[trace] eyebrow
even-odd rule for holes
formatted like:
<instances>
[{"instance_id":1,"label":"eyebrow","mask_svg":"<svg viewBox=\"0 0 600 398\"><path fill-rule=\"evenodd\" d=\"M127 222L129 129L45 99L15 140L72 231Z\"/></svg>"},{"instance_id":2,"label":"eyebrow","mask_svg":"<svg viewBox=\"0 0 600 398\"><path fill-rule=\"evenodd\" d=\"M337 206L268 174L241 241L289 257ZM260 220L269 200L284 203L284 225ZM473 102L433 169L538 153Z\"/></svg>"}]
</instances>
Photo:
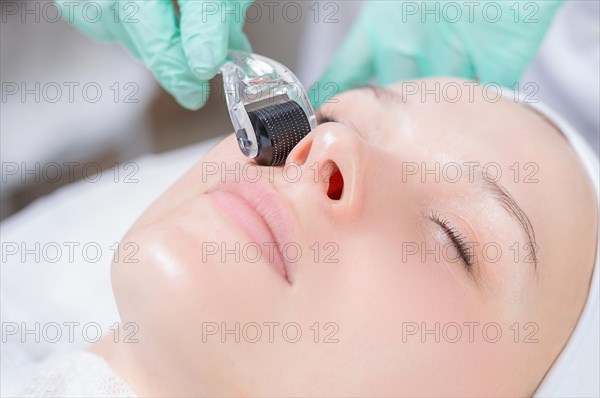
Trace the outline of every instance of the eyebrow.
<instances>
[{"instance_id":1,"label":"eyebrow","mask_svg":"<svg viewBox=\"0 0 600 398\"><path fill-rule=\"evenodd\" d=\"M534 228L529 218L523 209L518 204L509 192L498 182L488 176L485 170L482 170L482 173L479 178L483 183L485 188L491 195L507 212L518 224L521 228L526 238L527 242L524 247L525 249L529 248L529 253L533 259L534 267L536 270L539 262L536 252L537 252L537 245Z\"/></svg>"}]
</instances>

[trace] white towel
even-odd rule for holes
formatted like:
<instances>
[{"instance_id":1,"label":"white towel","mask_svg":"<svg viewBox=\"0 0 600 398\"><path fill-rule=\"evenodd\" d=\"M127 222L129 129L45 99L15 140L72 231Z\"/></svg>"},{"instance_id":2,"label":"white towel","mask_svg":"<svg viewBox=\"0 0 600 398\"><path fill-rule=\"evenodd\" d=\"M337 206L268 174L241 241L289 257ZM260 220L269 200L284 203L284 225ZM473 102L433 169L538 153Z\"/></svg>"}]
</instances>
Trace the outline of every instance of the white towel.
<instances>
[{"instance_id":1,"label":"white towel","mask_svg":"<svg viewBox=\"0 0 600 398\"><path fill-rule=\"evenodd\" d=\"M29 376L27 381L7 391L3 391L3 396L10 397L100 397L104 398L121 397L136 397L135 393L129 387L109 366L101 357L86 351L77 351L53 355L41 362L24 369Z\"/></svg>"}]
</instances>

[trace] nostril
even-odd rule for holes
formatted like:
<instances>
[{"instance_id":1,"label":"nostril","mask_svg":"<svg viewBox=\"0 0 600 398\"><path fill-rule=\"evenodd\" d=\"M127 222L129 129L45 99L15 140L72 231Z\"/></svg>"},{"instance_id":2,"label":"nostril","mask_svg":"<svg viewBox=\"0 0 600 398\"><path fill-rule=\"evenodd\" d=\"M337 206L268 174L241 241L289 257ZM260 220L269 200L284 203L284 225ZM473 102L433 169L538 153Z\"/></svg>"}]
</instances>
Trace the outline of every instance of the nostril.
<instances>
[{"instance_id":1,"label":"nostril","mask_svg":"<svg viewBox=\"0 0 600 398\"><path fill-rule=\"evenodd\" d=\"M343 194L344 182L343 177L339 169L335 163L331 162L327 166L327 171L331 172L326 174L330 176L324 181L328 183L328 189L327 194L330 199L335 200L340 200Z\"/></svg>"}]
</instances>

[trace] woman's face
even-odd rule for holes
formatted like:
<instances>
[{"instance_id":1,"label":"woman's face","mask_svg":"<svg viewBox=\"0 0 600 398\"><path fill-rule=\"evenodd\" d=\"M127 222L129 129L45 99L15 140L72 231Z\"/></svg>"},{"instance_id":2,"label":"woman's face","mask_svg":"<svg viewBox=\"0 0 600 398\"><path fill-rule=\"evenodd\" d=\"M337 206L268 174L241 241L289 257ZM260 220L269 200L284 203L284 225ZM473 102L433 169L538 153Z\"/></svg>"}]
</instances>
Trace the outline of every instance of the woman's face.
<instances>
[{"instance_id":1,"label":"woman's face","mask_svg":"<svg viewBox=\"0 0 600 398\"><path fill-rule=\"evenodd\" d=\"M131 346L147 378L162 378L155 393L259 396L512 395L532 393L569 336L583 305L595 252L596 211L594 195L574 152L559 132L535 111L504 99L492 104L477 92L454 103L403 93L401 85L383 89L363 89L345 93L319 111L322 123L293 150L284 168L259 168L241 154L232 134L226 138L147 210L122 241L138 245L137 263L114 263L113 284L123 322L135 322L139 326L138 343ZM422 89L439 89L440 81L423 81Z\"/></svg>"}]
</instances>

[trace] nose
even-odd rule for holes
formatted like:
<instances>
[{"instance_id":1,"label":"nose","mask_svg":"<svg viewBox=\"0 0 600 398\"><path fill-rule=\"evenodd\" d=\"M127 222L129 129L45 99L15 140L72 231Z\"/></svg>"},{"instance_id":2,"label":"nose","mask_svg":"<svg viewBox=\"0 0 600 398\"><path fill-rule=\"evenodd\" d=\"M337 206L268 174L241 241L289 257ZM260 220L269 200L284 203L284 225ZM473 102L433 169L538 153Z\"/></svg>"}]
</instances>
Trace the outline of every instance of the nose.
<instances>
[{"instance_id":1,"label":"nose","mask_svg":"<svg viewBox=\"0 0 600 398\"><path fill-rule=\"evenodd\" d=\"M301 166L305 192L307 198L316 198L321 202L332 212L339 216L346 216L351 217L360 213L364 197L363 187L366 168L365 160L367 151L365 143L353 129L338 123L326 123L319 126L302 140L289 155L287 162Z\"/></svg>"}]
</instances>

